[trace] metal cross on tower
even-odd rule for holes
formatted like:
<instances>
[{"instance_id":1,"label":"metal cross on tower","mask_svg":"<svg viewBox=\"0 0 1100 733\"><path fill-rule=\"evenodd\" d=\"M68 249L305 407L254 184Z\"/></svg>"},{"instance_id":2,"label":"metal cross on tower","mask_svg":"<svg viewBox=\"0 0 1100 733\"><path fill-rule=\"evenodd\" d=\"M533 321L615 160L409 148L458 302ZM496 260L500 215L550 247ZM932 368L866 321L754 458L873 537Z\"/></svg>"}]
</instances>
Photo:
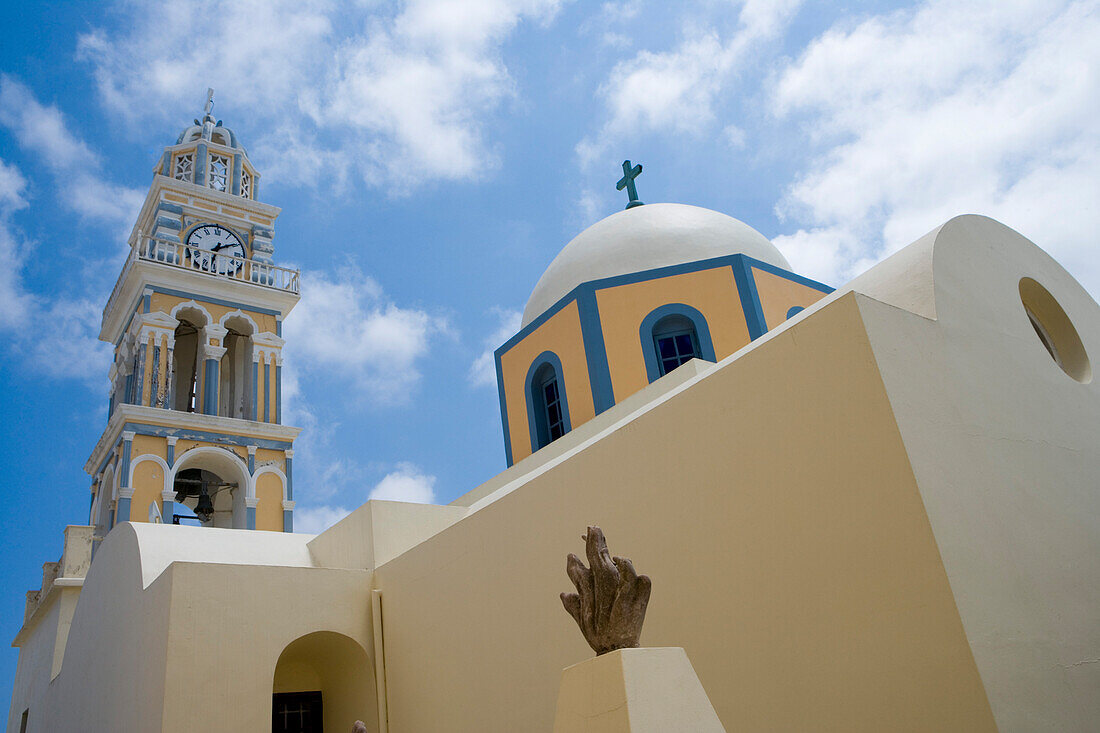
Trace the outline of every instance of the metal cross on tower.
<instances>
[{"instance_id":1,"label":"metal cross on tower","mask_svg":"<svg viewBox=\"0 0 1100 733\"><path fill-rule=\"evenodd\" d=\"M631 167L631 162L629 159L624 161L622 165L623 171L623 178L618 181L616 185L617 190L621 190L625 187L627 190L629 201L625 208L627 209L644 204L638 198L634 179L642 173L642 164Z\"/></svg>"}]
</instances>

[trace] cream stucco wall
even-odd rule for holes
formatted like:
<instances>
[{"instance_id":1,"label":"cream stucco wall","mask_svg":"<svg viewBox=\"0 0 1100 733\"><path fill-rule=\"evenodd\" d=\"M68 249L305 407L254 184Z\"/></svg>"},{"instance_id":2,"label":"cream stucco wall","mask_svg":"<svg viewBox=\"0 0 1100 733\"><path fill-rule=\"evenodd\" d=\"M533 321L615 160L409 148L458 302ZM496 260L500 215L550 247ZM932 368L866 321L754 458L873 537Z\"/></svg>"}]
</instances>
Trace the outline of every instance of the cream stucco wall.
<instances>
[{"instance_id":1,"label":"cream stucco wall","mask_svg":"<svg viewBox=\"0 0 1100 733\"><path fill-rule=\"evenodd\" d=\"M267 728L274 685L305 685L305 668L339 657L383 663L390 732L550 730L561 670L591 655L556 595L570 587L563 568L586 524L601 524L612 547L655 581L642 643L684 647L715 710L728 730L1091 730L1100 711L1100 515L1095 478L1100 475L1100 385L1065 375L1039 342L1020 301L1019 278L1034 278L1061 304L1091 356L1100 355L1100 307L1054 261L1014 232L981 216L955 219L714 366L670 375L454 505L412 509L373 501L321 536L150 525L119 524L101 545L76 606L59 676L45 683L54 658L46 610L26 628L8 730L30 700L32 730L254 730ZM375 727L374 678L360 677L361 707L341 707L332 730L347 730L353 714ZM320 631L334 646L296 644L277 683L280 656L295 642ZM382 618L372 618L372 588L380 593Z\"/></svg>"},{"instance_id":2,"label":"cream stucco wall","mask_svg":"<svg viewBox=\"0 0 1100 733\"><path fill-rule=\"evenodd\" d=\"M1056 365L1036 336L1020 301L1019 282L1024 276L1037 280L1055 297L1074 324L1089 356L1100 359L1100 307L1056 261L1017 233L986 217L969 216L953 219L913 246L906 268L892 268L892 281L879 284L881 296L937 318L897 318L897 308L861 299L861 311L920 489L996 719L1001 731L1093 731L1100 716L1100 453L1100 382L1076 382Z\"/></svg>"},{"instance_id":3,"label":"cream stucco wall","mask_svg":"<svg viewBox=\"0 0 1100 733\"><path fill-rule=\"evenodd\" d=\"M642 643L684 647L726 728L754 730L993 729L993 721L920 497L860 319L855 295L850 295L779 334L766 338L545 467L530 478L474 505L474 513L377 569L376 581L382 592L391 731L549 729L561 669L591 654L555 596L570 587L564 569L566 553L581 550L577 537L589 523L603 526L613 551L629 556L655 583Z\"/></svg>"},{"instance_id":4,"label":"cream stucco wall","mask_svg":"<svg viewBox=\"0 0 1100 733\"><path fill-rule=\"evenodd\" d=\"M295 640L320 630L341 635L370 661L358 709L339 709L325 729L347 733L355 717L375 722L373 668L369 652L373 647L368 571L314 569L306 545L311 536L126 523L117 526L101 545L81 593L60 675L33 704L31 731L224 731L263 730L269 728L275 671L281 653Z\"/></svg>"}]
</instances>

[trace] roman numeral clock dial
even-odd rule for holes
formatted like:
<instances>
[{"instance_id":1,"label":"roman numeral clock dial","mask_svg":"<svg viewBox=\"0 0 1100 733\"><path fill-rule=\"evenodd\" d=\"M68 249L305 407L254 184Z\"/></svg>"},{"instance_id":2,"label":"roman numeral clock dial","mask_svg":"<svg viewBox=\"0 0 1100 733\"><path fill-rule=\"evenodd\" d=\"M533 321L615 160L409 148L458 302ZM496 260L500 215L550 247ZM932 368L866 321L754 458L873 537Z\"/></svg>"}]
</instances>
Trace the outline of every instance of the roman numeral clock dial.
<instances>
[{"instance_id":1,"label":"roman numeral clock dial","mask_svg":"<svg viewBox=\"0 0 1100 733\"><path fill-rule=\"evenodd\" d=\"M201 224L191 231L186 241L188 256L194 268L217 273L235 275L244 265L245 249L239 238L231 231L219 225L213 224Z\"/></svg>"}]
</instances>

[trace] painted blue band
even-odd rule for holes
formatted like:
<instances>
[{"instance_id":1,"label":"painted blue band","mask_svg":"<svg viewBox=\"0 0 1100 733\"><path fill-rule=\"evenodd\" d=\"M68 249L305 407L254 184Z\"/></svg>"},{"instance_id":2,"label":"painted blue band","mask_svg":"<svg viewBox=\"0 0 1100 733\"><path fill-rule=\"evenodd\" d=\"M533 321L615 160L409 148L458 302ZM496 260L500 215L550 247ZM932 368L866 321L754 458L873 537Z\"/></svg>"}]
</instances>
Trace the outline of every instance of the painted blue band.
<instances>
[{"instance_id":1,"label":"painted blue band","mask_svg":"<svg viewBox=\"0 0 1100 733\"><path fill-rule=\"evenodd\" d=\"M242 162L242 157L240 153L236 153L233 156L232 177L231 194L240 196L240 186Z\"/></svg>"},{"instance_id":2,"label":"painted blue band","mask_svg":"<svg viewBox=\"0 0 1100 733\"><path fill-rule=\"evenodd\" d=\"M504 438L506 465L510 467L513 463L513 458L509 425L507 410L507 399L505 391L501 361L501 355L498 350L494 355L500 411L501 415L501 422Z\"/></svg>"},{"instance_id":3,"label":"painted blue band","mask_svg":"<svg viewBox=\"0 0 1100 733\"><path fill-rule=\"evenodd\" d=\"M615 402L610 372L595 291L587 289L578 294L578 307L584 348L595 415L599 414L613 406Z\"/></svg>"},{"instance_id":4,"label":"painted blue band","mask_svg":"<svg viewBox=\"0 0 1100 733\"><path fill-rule=\"evenodd\" d=\"M217 415L218 409L219 362L215 359L206 359L204 371L203 408L203 413L209 415Z\"/></svg>"},{"instance_id":5,"label":"painted blue band","mask_svg":"<svg viewBox=\"0 0 1100 733\"><path fill-rule=\"evenodd\" d=\"M293 532L293 514L292 510L284 510L283 515L283 531L287 533Z\"/></svg>"},{"instance_id":6,"label":"painted blue band","mask_svg":"<svg viewBox=\"0 0 1100 733\"><path fill-rule=\"evenodd\" d=\"M252 365L252 397L250 409L250 419L255 422L257 418L259 388L258 379L259 363L254 361Z\"/></svg>"},{"instance_id":7,"label":"painted blue band","mask_svg":"<svg viewBox=\"0 0 1100 733\"><path fill-rule=\"evenodd\" d=\"M250 530L256 530L256 507L246 507L246 528Z\"/></svg>"},{"instance_id":8,"label":"painted blue band","mask_svg":"<svg viewBox=\"0 0 1100 733\"><path fill-rule=\"evenodd\" d=\"M281 424L281 365L276 364L275 371L275 409L274 422L277 424Z\"/></svg>"},{"instance_id":9,"label":"painted blue band","mask_svg":"<svg viewBox=\"0 0 1100 733\"><path fill-rule=\"evenodd\" d=\"M207 151L208 149L206 143L199 143L196 148L196 152L194 170L194 183L200 186L206 186L206 173L208 156Z\"/></svg>"},{"instance_id":10,"label":"painted blue band","mask_svg":"<svg viewBox=\"0 0 1100 733\"><path fill-rule=\"evenodd\" d=\"M265 362L264 367L263 385L264 393L264 405L263 422L270 422L270 411L271 403L270 388L271 384L270 379L270 364Z\"/></svg>"},{"instance_id":11,"label":"painted blue band","mask_svg":"<svg viewBox=\"0 0 1100 733\"><path fill-rule=\"evenodd\" d=\"M129 488L129 479L131 459L132 444L132 440L123 439L122 455L118 474L119 488Z\"/></svg>"},{"instance_id":12,"label":"painted blue band","mask_svg":"<svg viewBox=\"0 0 1100 733\"><path fill-rule=\"evenodd\" d=\"M115 516L115 524L130 520L131 506L131 498L119 498L117 501Z\"/></svg>"},{"instance_id":13,"label":"painted blue band","mask_svg":"<svg viewBox=\"0 0 1100 733\"><path fill-rule=\"evenodd\" d=\"M286 482L287 500L293 500L293 482L292 457L285 457L285 470Z\"/></svg>"},{"instance_id":14,"label":"painted blue band","mask_svg":"<svg viewBox=\"0 0 1100 733\"><path fill-rule=\"evenodd\" d=\"M742 255L738 255L738 261L734 263L732 268L749 335L750 341L758 338L766 332L767 328L759 298L751 272L751 265Z\"/></svg>"}]
</instances>

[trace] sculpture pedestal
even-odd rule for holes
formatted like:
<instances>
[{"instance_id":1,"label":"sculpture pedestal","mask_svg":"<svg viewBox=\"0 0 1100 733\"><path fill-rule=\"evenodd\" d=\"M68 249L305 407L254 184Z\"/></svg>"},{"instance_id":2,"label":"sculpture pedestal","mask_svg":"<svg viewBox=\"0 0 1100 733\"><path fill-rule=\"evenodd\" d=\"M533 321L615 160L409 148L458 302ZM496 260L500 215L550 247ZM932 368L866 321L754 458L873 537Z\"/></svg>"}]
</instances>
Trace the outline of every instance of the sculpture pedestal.
<instances>
[{"instance_id":1,"label":"sculpture pedestal","mask_svg":"<svg viewBox=\"0 0 1100 733\"><path fill-rule=\"evenodd\" d=\"M695 733L725 733L723 728L684 650L678 647L619 649L563 669L553 733L667 733L671 731L691 731Z\"/></svg>"}]
</instances>

